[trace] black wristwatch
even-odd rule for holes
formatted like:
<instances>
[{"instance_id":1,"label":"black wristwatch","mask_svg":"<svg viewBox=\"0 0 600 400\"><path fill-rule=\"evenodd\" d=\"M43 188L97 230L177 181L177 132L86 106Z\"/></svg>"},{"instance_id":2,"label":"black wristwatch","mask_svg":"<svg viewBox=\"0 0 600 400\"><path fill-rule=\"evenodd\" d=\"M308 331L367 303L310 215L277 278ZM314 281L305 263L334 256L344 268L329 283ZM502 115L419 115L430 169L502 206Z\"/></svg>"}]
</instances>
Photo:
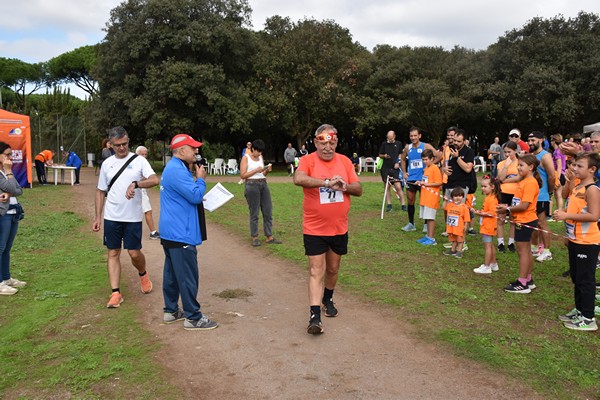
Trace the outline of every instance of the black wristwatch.
<instances>
[{"instance_id":1,"label":"black wristwatch","mask_svg":"<svg viewBox=\"0 0 600 400\"><path fill-rule=\"evenodd\" d=\"M139 188L138 181L134 181L132 182L134 185L134 187L135 189Z\"/></svg>"}]
</instances>

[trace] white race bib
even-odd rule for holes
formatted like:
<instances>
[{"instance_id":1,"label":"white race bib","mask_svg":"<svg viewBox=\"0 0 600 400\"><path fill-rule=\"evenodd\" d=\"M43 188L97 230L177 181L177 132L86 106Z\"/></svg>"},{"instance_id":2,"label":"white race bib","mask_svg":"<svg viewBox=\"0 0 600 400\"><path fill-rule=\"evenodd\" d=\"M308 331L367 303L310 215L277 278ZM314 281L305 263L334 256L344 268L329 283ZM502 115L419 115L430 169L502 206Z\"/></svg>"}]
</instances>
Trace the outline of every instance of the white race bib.
<instances>
[{"instance_id":1,"label":"white race bib","mask_svg":"<svg viewBox=\"0 0 600 400\"><path fill-rule=\"evenodd\" d=\"M414 160L411 160L410 164L410 168L413 169L422 169L423 167L422 159L418 159Z\"/></svg>"},{"instance_id":2,"label":"white race bib","mask_svg":"<svg viewBox=\"0 0 600 400\"><path fill-rule=\"evenodd\" d=\"M511 208L512 207L516 206L520 204L521 200L520 198L513 197L511 204Z\"/></svg>"},{"instance_id":3,"label":"white race bib","mask_svg":"<svg viewBox=\"0 0 600 400\"><path fill-rule=\"evenodd\" d=\"M338 191L323 187L319 187L320 204L343 203L344 199L343 192L339 190Z\"/></svg>"},{"instance_id":4,"label":"white race bib","mask_svg":"<svg viewBox=\"0 0 600 400\"><path fill-rule=\"evenodd\" d=\"M426 184L428 183L428 176L423 176L422 178L422 182Z\"/></svg>"},{"instance_id":5,"label":"white race bib","mask_svg":"<svg viewBox=\"0 0 600 400\"><path fill-rule=\"evenodd\" d=\"M459 218L458 216L450 216L450 214L447 218L447 225L449 226L456 227L458 226Z\"/></svg>"}]
</instances>

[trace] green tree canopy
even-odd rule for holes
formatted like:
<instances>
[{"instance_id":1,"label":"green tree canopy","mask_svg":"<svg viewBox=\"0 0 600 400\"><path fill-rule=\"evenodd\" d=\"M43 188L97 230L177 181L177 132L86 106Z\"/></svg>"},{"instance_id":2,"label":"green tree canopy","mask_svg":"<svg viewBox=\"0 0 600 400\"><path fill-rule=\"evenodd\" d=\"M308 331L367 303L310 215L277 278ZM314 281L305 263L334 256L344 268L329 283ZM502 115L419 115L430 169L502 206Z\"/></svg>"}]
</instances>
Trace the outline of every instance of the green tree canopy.
<instances>
[{"instance_id":1,"label":"green tree canopy","mask_svg":"<svg viewBox=\"0 0 600 400\"><path fill-rule=\"evenodd\" d=\"M97 83L93 77L92 71L96 64L97 52L97 45L91 46L84 46L60 55L49 60L47 64L48 74L49 80L56 83L72 83L83 90L91 96L98 95L98 90Z\"/></svg>"},{"instance_id":2,"label":"green tree canopy","mask_svg":"<svg viewBox=\"0 0 600 400\"><path fill-rule=\"evenodd\" d=\"M253 52L252 33L243 27L248 23L250 9L245 0L175 0L167 2L159 0L129 0L112 10L105 39L100 46L96 72L101 90L101 102L106 125L126 125L133 136L159 138L169 137L177 132L184 131L209 137L232 132L243 132L250 129L250 122L255 112L255 107L245 83L252 71L249 61Z\"/></svg>"}]
</instances>

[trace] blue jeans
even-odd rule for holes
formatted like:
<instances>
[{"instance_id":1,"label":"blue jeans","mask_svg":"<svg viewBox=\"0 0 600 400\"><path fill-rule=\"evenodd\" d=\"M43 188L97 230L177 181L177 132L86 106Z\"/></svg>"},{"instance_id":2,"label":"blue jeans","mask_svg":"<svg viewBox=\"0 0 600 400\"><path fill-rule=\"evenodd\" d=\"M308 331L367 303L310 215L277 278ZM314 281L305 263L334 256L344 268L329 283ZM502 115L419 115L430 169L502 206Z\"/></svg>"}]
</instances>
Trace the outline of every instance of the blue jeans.
<instances>
[{"instance_id":1,"label":"blue jeans","mask_svg":"<svg viewBox=\"0 0 600 400\"><path fill-rule=\"evenodd\" d=\"M14 214L6 214L0 218L0 277L2 281L7 280L11 278L10 271L10 253L14 239L17 233L18 227L18 216Z\"/></svg>"},{"instance_id":2,"label":"blue jeans","mask_svg":"<svg viewBox=\"0 0 600 400\"><path fill-rule=\"evenodd\" d=\"M184 247L172 248L163 247L165 255L164 269L163 274L163 295L165 305L164 312L169 313L175 313L178 309L178 303L179 297L181 297L182 305L186 318L190 320L199 320L202 316L200 309L200 305L197 299L199 278L196 246L189 245Z\"/></svg>"}]
</instances>

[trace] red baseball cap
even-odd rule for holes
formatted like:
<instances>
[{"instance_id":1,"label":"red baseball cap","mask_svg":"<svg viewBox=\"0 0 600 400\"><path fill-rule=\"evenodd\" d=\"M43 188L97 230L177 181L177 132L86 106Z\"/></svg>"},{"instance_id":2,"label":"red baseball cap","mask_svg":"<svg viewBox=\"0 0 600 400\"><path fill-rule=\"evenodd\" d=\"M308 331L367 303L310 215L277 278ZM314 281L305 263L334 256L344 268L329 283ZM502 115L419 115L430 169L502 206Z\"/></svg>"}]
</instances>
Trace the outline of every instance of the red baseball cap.
<instances>
[{"instance_id":1,"label":"red baseball cap","mask_svg":"<svg viewBox=\"0 0 600 400\"><path fill-rule=\"evenodd\" d=\"M174 136L172 140L171 139L170 148L172 149L176 149L185 145L188 145L194 148L198 148L202 146L202 143L195 140L190 136L187 134L179 134L175 136Z\"/></svg>"}]
</instances>

